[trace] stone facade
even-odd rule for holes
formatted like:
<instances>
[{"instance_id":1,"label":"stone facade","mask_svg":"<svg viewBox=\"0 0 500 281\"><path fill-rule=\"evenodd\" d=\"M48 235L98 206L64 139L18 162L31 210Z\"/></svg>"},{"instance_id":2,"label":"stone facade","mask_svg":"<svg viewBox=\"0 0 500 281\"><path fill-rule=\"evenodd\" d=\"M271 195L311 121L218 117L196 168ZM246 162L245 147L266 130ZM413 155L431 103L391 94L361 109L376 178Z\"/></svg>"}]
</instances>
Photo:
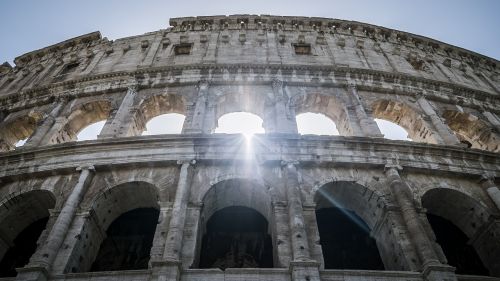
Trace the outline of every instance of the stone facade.
<instances>
[{"instance_id":1,"label":"stone facade","mask_svg":"<svg viewBox=\"0 0 500 281\"><path fill-rule=\"evenodd\" d=\"M17 270L17 277L7 277L1 280L310 280L499 280L500 272L500 156L500 67L496 60L428 38L367 24L333 19L271 16L237 15L171 19L168 29L111 41L94 32L15 58L16 66L0 65L0 200L0 258L5 255L23 229L43 218L49 219L27 264ZM213 215L231 206L247 207L264 217L272 244L272 268L199 268L203 236ZM369 236L375 240L385 270L326 269L317 220L317 209L331 207L328 197L360 218L369 229ZM147 269L89 272L112 223L123 214L138 208L152 208L159 212ZM491 277L459 274L449 265L426 214L437 215L451 222L464 233ZM261 116L266 134L256 135L249 145L242 136L213 134L220 116L241 110ZM323 113L336 123L340 136L298 135L295 116L303 112ZM180 113L186 116L182 134L141 136L149 119L164 113ZM414 142L385 140L373 118L385 119L404 127ZM101 120L107 120L96 141L75 142L77 133L88 125ZM15 148L16 141L27 138L25 146Z\"/></svg>"}]
</instances>

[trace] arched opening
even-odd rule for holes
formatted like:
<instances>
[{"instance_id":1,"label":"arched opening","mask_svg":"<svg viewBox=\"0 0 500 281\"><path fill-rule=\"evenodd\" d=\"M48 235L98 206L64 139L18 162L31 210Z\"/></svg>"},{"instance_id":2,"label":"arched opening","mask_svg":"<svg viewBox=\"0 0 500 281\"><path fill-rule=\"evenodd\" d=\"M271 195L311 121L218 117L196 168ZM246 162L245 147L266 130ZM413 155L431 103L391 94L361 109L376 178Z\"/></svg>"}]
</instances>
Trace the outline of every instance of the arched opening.
<instances>
[{"instance_id":1,"label":"arched opening","mask_svg":"<svg viewBox=\"0 0 500 281\"><path fill-rule=\"evenodd\" d=\"M171 113L167 114L163 114L155 117L150 120L146 123L146 128L141 135L148 135L171 134L179 134L182 132L183 124L185 119L184 115L176 113Z\"/></svg>"},{"instance_id":2,"label":"arched opening","mask_svg":"<svg viewBox=\"0 0 500 281\"><path fill-rule=\"evenodd\" d=\"M93 140L97 139L97 137L106 123L106 121L100 121L89 125L80 131L77 136L77 141Z\"/></svg>"},{"instance_id":3,"label":"arched opening","mask_svg":"<svg viewBox=\"0 0 500 281\"><path fill-rule=\"evenodd\" d=\"M154 185L141 181L120 184L102 192L90 203L89 210L91 217L83 221L78 240L68 255L70 256L63 272L77 272L123 270L143 269L147 268L153 238L155 234L159 216L158 190Z\"/></svg>"},{"instance_id":4,"label":"arched opening","mask_svg":"<svg viewBox=\"0 0 500 281\"><path fill-rule=\"evenodd\" d=\"M489 271L485 268L473 246L468 244L468 237L456 226L448 220L439 216L431 214L427 214L427 217L436 237L436 240L440 245L450 265L454 266L457 274L484 275L489 275Z\"/></svg>"},{"instance_id":5,"label":"arched opening","mask_svg":"<svg viewBox=\"0 0 500 281\"><path fill-rule=\"evenodd\" d=\"M0 264L0 277L11 277L17 275L16 268L24 267L28 263L31 256L36 251L37 245L37 241L40 235L45 228L48 218L47 217L34 222L27 227L13 240L13 244L5 254Z\"/></svg>"},{"instance_id":6,"label":"arched opening","mask_svg":"<svg viewBox=\"0 0 500 281\"><path fill-rule=\"evenodd\" d=\"M140 105L140 109L135 117L136 121L134 124L135 128L132 130L137 131L138 135L176 134L182 133L182 130L185 118L185 110L184 99L181 95L167 94L162 95L154 95L149 97Z\"/></svg>"},{"instance_id":7,"label":"arched opening","mask_svg":"<svg viewBox=\"0 0 500 281\"><path fill-rule=\"evenodd\" d=\"M234 112L222 115L218 120L217 127L213 133L223 133L230 134L239 133L244 135L249 136L254 134L265 133L263 126L262 128L263 121L260 117L254 114L246 112Z\"/></svg>"},{"instance_id":8,"label":"arched opening","mask_svg":"<svg viewBox=\"0 0 500 281\"><path fill-rule=\"evenodd\" d=\"M67 118L67 122L59 132L51 138L50 142L54 144L72 141L91 139L95 139L101 130L104 123L108 118L111 111L111 103L106 100L99 100L78 105L73 109ZM81 131L85 129L85 132ZM82 132L82 135L79 134Z\"/></svg>"},{"instance_id":9,"label":"arched opening","mask_svg":"<svg viewBox=\"0 0 500 281\"><path fill-rule=\"evenodd\" d=\"M350 136L354 135L354 131L353 127L356 123L351 121L344 103L336 97L327 95L312 93L307 93L309 94L295 96L293 99L293 104L295 109L297 124L300 134L310 133L305 128L309 127L310 130L318 126L323 125L318 131L312 131L311 134L320 134ZM305 130L305 133L300 132L301 130ZM310 118L314 119L311 121L307 120ZM304 119L307 121L304 125Z\"/></svg>"},{"instance_id":10,"label":"arched opening","mask_svg":"<svg viewBox=\"0 0 500 281\"><path fill-rule=\"evenodd\" d=\"M489 227L484 226L489 222L490 214L487 208L464 193L452 189L436 188L428 191L422 196L422 205L427 211L427 217L436 239L443 251L450 265L456 267L456 273L460 274L479 275L493 275L498 276L500 273L499 265L500 249L500 242L496 236L490 231L494 231L495 226ZM476 237L472 242L471 237Z\"/></svg>"},{"instance_id":11,"label":"arched opening","mask_svg":"<svg viewBox=\"0 0 500 281\"><path fill-rule=\"evenodd\" d=\"M45 227L49 217L49 209L54 208L55 204L54 196L49 191L39 190L36 190L23 193L9 199L2 204L0 214L0 233L2 234L0 238L0 277L8 277L17 276L16 268L24 267L35 252L37 248L39 238Z\"/></svg>"},{"instance_id":12,"label":"arched opening","mask_svg":"<svg viewBox=\"0 0 500 281\"><path fill-rule=\"evenodd\" d=\"M274 264L274 256L272 234L274 228L269 224L271 213L269 196L260 185L249 180L233 179L219 182L211 187L203 198L203 208L201 214L199 240L201 244L198 249L197 267L202 268L218 268L223 269L231 267L236 268L271 268Z\"/></svg>"},{"instance_id":13,"label":"arched opening","mask_svg":"<svg viewBox=\"0 0 500 281\"><path fill-rule=\"evenodd\" d=\"M43 117L42 113L37 112L33 112L25 116L14 118L10 121L8 116L6 119L0 130L0 151L7 151L15 149L17 147L21 147L29 138L33 134L36 129L37 125Z\"/></svg>"},{"instance_id":14,"label":"arched opening","mask_svg":"<svg viewBox=\"0 0 500 281\"><path fill-rule=\"evenodd\" d=\"M273 268L272 241L268 231L268 222L261 214L251 208L234 206L232 207L227 207L214 213L208 221L205 234L202 239L201 253L200 258L200 268L219 268L223 270L227 268Z\"/></svg>"},{"instance_id":15,"label":"arched opening","mask_svg":"<svg viewBox=\"0 0 500 281\"><path fill-rule=\"evenodd\" d=\"M241 85L237 87L226 87L218 89L214 89L208 101L209 105L213 105L213 112L209 108L207 112L208 116L214 116L204 125L210 127L211 133L243 133L248 132L247 135L269 132L273 131L273 120L274 108L268 104L269 100L269 94L266 94L265 91L256 91L253 88Z\"/></svg>"},{"instance_id":16,"label":"arched opening","mask_svg":"<svg viewBox=\"0 0 500 281\"><path fill-rule=\"evenodd\" d=\"M392 132L397 132L397 128L388 123L382 123L380 119L394 123L404 129L408 135L408 139L418 142L422 142L436 144L440 141L432 128L432 126L425 121L421 114L416 111L415 109L404 103L391 100L378 100L372 104L373 115L376 119L377 124L381 124L379 126L381 131L387 138L391 139ZM393 139L402 139L402 133L398 133Z\"/></svg>"},{"instance_id":17,"label":"arched opening","mask_svg":"<svg viewBox=\"0 0 500 281\"><path fill-rule=\"evenodd\" d=\"M130 270L147 269L150 256L150 250L152 245L159 214L159 210L152 208L139 208L126 212L120 216L111 223L106 232L107 236L101 244L96 258L93 263L90 271L103 271Z\"/></svg>"},{"instance_id":18,"label":"arched opening","mask_svg":"<svg viewBox=\"0 0 500 281\"><path fill-rule=\"evenodd\" d=\"M320 241L323 253L324 261L324 265L326 269L355 269L378 270L385 270L374 238L370 236L370 231L367 225L354 212L341 208L332 207L320 209L316 211L316 218L321 239Z\"/></svg>"},{"instance_id":19,"label":"arched opening","mask_svg":"<svg viewBox=\"0 0 500 281\"><path fill-rule=\"evenodd\" d=\"M412 140L409 136L406 130L400 126L392 122L381 119L374 119L384 137L385 138L393 140L401 140L412 141Z\"/></svg>"},{"instance_id":20,"label":"arched opening","mask_svg":"<svg viewBox=\"0 0 500 281\"><path fill-rule=\"evenodd\" d=\"M336 125L333 120L324 115L325 114L306 112L308 113L302 113L297 115L296 118L298 133L301 134L328 135L339 135Z\"/></svg>"},{"instance_id":21,"label":"arched opening","mask_svg":"<svg viewBox=\"0 0 500 281\"><path fill-rule=\"evenodd\" d=\"M316 192L315 200L317 205L316 210L316 217L320 238L320 242L322 250L325 269L351 269L374 270L384 270L385 268L378 248L376 239L371 236L371 228L368 224L373 226L381 216L382 212L382 206L377 201L378 196L359 185L347 182L327 183Z\"/></svg>"},{"instance_id":22,"label":"arched opening","mask_svg":"<svg viewBox=\"0 0 500 281\"><path fill-rule=\"evenodd\" d=\"M476 116L468 113L450 110L444 112L443 116L447 125L453 130L460 141L469 147L498 152L500 151L500 138L487 123Z\"/></svg>"}]
</instances>

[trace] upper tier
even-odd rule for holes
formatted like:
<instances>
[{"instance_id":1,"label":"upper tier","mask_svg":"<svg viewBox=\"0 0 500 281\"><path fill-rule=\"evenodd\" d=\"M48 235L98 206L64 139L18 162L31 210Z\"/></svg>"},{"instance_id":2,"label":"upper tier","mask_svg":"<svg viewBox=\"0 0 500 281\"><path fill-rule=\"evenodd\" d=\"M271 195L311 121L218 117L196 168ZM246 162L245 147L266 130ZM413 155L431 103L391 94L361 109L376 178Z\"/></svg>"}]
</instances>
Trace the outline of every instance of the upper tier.
<instances>
[{"instance_id":1,"label":"upper tier","mask_svg":"<svg viewBox=\"0 0 500 281\"><path fill-rule=\"evenodd\" d=\"M209 71L215 68L226 68L245 73L253 71L248 68L271 69L285 81L310 71L313 76L329 75L339 69L345 72L379 73L420 79L487 95L500 95L500 72L497 60L425 37L363 23L335 19L257 15L221 16L171 18L169 28L141 35L109 41L97 32L87 34L38 50L23 55L15 59L16 66L12 68L7 64L0 66L0 98L54 86L66 81L87 81L110 75L133 75L139 73L175 70L170 75L179 76L196 81L203 79L223 79L224 71Z\"/></svg>"}]
</instances>

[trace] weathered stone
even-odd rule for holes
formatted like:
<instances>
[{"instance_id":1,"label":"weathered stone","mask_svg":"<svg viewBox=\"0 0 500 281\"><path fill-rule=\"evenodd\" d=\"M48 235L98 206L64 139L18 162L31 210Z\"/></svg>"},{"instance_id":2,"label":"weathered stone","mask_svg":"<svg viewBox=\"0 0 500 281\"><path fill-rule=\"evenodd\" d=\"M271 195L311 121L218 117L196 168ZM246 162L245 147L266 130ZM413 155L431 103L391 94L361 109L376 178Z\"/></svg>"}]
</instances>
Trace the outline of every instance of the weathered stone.
<instances>
[{"instance_id":1,"label":"weathered stone","mask_svg":"<svg viewBox=\"0 0 500 281\"><path fill-rule=\"evenodd\" d=\"M5 64L0 67L0 260L9 259L23 230L43 219L48 221L32 243L34 253L28 254L29 263L18 266L17 280L273 280L277 281L368 280L497 280L487 276L463 276L459 265L456 274L439 231L427 216L438 216L454 224L478 257L470 263L480 263L473 273L500 277L500 231L499 214L500 140L499 61L430 39L368 24L333 19L255 15L171 18L170 28L110 42L96 31L15 58L16 67ZM369 262L355 264L355 268L329 267L331 257L343 257L342 251L328 252L322 232L318 213L326 207L342 210L365 231L356 244L371 240L379 254L380 268L364 268ZM250 142L241 136L213 134L220 116L241 110L261 116L266 134L255 135ZM308 112L323 114L334 121L341 136L302 136L297 133L296 115ZM141 136L149 119L168 113L179 113L186 116L181 135ZM156 229L143 234L140 223L131 228L135 235L111 233L122 215L142 209L154 209ZM240 228L211 221L218 213L233 207L251 209L257 222L233 220ZM373 118L385 119L403 127L414 142L385 140ZM75 143L78 132L97 121L107 121L97 140ZM119 270L91 272L98 257L103 268L107 261L121 266ZM211 264L201 260L209 250L218 259ZM217 244L207 240L215 237L231 237ZM143 251L149 251L149 259L138 260ZM211 249L210 245L223 245L230 250ZM110 244L127 251L116 254ZM16 148L17 141L27 139L26 145ZM101 244L115 238L101 252Z\"/></svg>"}]
</instances>

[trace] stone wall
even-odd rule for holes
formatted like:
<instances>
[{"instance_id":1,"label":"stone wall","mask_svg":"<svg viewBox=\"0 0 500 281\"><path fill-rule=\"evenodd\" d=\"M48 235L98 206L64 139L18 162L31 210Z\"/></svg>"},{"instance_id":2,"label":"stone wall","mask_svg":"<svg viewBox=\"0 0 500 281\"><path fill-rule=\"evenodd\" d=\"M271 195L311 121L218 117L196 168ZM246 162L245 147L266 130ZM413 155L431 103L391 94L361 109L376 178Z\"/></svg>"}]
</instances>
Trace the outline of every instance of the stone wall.
<instances>
[{"instance_id":1,"label":"stone wall","mask_svg":"<svg viewBox=\"0 0 500 281\"><path fill-rule=\"evenodd\" d=\"M494 278L455 274L436 239L425 213L437 214L453 222L469 239L491 276L500 276L500 192L497 187L500 174L500 72L497 61L435 40L367 24L332 19L268 16L239 15L172 19L170 28L137 36L110 41L95 32L17 57L15 68L3 64L0 70L0 258L7 251L18 232L41 216L50 218L38 241L38 248L26 266L18 269L17 280L405 280L499 280ZM267 219L273 246L273 268L198 269L202 235L212 213L230 205L253 208ZM375 239L386 271L325 269L315 211L328 204L318 199L323 191L361 218L370 227L370 235ZM160 211L147 269L134 271L88 272L112 221L129 210L148 207ZM212 134L221 115L237 111L251 112L262 118L266 134L256 135L249 144L243 136ZM322 113L336 122L340 136L297 135L296 115L305 112ZM147 121L166 112L186 115L181 135L141 136ZM414 142L386 140L373 118L389 120L405 128ZM106 120L97 140L76 143L76 134L89 124ZM15 148L16 141L27 138L25 146Z\"/></svg>"}]
</instances>

